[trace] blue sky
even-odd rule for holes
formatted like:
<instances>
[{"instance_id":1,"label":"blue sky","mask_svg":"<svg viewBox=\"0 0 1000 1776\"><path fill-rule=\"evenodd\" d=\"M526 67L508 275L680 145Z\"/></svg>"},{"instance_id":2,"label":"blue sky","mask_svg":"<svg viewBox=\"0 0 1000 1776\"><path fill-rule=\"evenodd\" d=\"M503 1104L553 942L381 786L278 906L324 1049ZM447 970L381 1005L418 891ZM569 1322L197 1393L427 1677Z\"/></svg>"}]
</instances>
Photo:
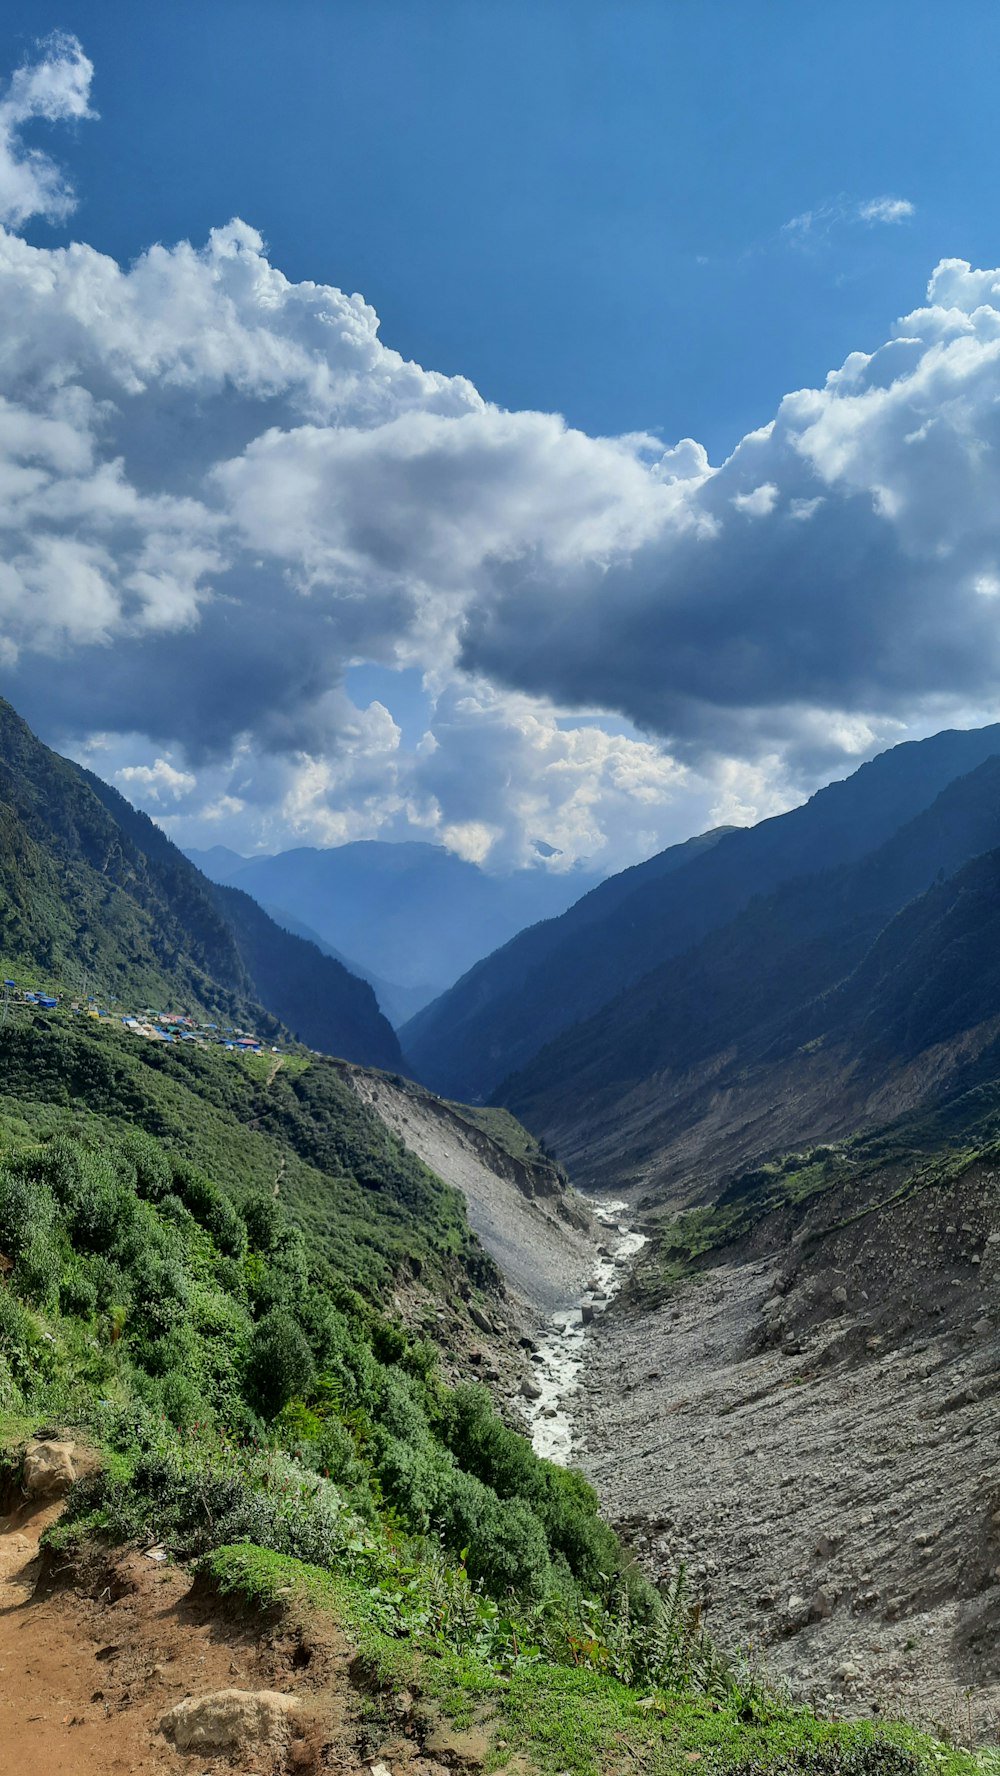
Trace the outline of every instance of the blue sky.
<instances>
[{"instance_id":1,"label":"blue sky","mask_svg":"<svg viewBox=\"0 0 1000 1776\"><path fill-rule=\"evenodd\" d=\"M186 842L255 845L430 836L497 869L537 859L536 839L554 843L557 866L616 867L716 819L750 819L778 809L897 738L995 714L1000 539L983 516L997 503L993 330L1000 276L950 269L939 262L998 263L993 83L1000 19L991 5L919 6L483 0L318 4L9 4L0 25L0 73L38 63L39 93L7 104L10 154L0 304L0 393L23 428L0 439L19 475L5 527L24 540L0 589L2 687L46 733L115 781ZM9 196L45 153L76 196Z\"/></svg>"},{"instance_id":2,"label":"blue sky","mask_svg":"<svg viewBox=\"0 0 1000 1776\"><path fill-rule=\"evenodd\" d=\"M126 261L156 240L199 239L234 214L258 227L285 273L362 291L382 317L384 337L421 363L470 377L487 397L509 407L557 410L590 433L645 429L700 438L715 461L770 416L785 390L818 380L851 349L879 344L887 316L905 311L940 256L993 262L1000 142L992 123L1000 16L990 3L941 6L921 4L684 3L598 0L438 0L300 0L137 7L132 3L6 4L0 40L0 63L11 67L35 38L57 27L77 32L97 69L93 98L102 124L59 146L81 196L68 229ZM781 232L794 216L890 193L910 199L917 212L904 226L881 227L828 219L808 240ZM31 231L41 241L59 237L44 222Z\"/></svg>"}]
</instances>

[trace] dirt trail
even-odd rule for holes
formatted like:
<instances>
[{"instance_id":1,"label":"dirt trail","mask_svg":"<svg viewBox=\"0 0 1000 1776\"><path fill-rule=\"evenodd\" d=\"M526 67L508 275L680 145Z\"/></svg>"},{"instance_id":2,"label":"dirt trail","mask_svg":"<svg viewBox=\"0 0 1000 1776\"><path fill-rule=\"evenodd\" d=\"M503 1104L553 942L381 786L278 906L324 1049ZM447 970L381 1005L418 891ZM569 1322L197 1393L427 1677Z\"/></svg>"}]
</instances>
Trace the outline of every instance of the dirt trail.
<instances>
[{"instance_id":1,"label":"dirt trail","mask_svg":"<svg viewBox=\"0 0 1000 1776\"><path fill-rule=\"evenodd\" d=\"M89 1575L81 1590L63 1588L58 1571L48 1576L38 1555L38 1538L62 1506L24 1504L0 1521L0 1776L136 1776L140 1772L198 1772L226 1768L272 1776L272 1755L258 1748L247 1760L179 1755L158 1731L161 1717L178 1699L230 1687L301 1692L313 1715L314 1727L293 1750L293 1765L303 1773L325 1771L355 1772L362 1769L348 1715L347 1650L334 1642L304 1645L292 1634L221 1612L218 1598L201 1595L181 1569L152 1562L139 1552L125 1553Z\"/></svg>"}]
</instances>

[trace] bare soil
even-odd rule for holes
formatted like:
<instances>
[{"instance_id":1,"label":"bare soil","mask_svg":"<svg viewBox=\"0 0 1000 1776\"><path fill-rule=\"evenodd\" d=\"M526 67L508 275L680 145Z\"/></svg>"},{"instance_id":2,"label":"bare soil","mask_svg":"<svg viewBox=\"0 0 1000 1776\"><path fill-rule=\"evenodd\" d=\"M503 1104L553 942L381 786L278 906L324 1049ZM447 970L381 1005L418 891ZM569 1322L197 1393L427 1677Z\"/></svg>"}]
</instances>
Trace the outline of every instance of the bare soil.
<instances>
[{"instance_id":1,"label":"bare soil","mask_svg":"<svg viewBox=\"0 0 1000 1776\"><path fill-rule=\"evenodd\" d=\"M225 1613L216 1597L201 1593L184 1571L135 1551L96 1561L87 1572L62 1572L38 1551L38 1538L62 1507L25 1502L0 1521L0 1776L137 1776L138 1772L235 1770L273 1776L275 1754L259 1751L243 1760L178 1754L160 1732L161 1717L179 1699L230 1687L295 1691L308 1703L306 1728L280 1767L303 1773L362 1770L352 1723L348 1650L333 1636L318 1645L260 1620Z\"/></svg>"}]
</instances>

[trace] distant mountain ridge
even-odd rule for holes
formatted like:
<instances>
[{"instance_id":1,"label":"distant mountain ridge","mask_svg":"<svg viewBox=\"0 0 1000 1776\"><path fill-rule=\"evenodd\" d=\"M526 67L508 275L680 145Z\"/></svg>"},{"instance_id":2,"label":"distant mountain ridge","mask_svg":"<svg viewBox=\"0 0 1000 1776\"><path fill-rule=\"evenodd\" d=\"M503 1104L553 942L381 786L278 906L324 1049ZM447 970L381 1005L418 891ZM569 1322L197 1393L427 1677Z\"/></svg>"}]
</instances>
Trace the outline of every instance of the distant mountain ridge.
<instances>
[{"instance_id":1,"label":"distant mountain ridge","mask_svg":"<svg viewBox=\"0 0 1000 1776\"><path fill-rule=\"evenodd\" d=\"M983 885L1000 869L1000 758L993 757L945 788L934 802L876 850L853 863L788 882L684 954L662 964L586 1022L565 1033L501 1088L498 1098L529 1116L587 1181L611 1168L645 1179L656 1191L706 1187L726 1166L739 1165L769 1147L863 1126L883 1103L892 1115L921 1101L922 1091L944 1089L981 1043L977 1037L954 1057L939 1056L929 1084L920 1070L907 1084L902 1075L919 1054L1000 1015L1000 971L992 951L995 918ZM941 955L931 955L930 930L938 931ZM941 911L947 911L948 937L942 936Z\"/></svg>"},{"instance_id":2,"label":"distant mountain ridge","mask_svg":"<svg viewBox=\"0 0 1000 1776\"><path fill-rule=\"evenodd\" d=\"M600 1011L662 964L688 950L739 915L755 896L771 894L784 882L852 863L885 842L896 830L924 810L947 785L1000 751L1000 724L981 730L951 730L924 741L906 743L876 757L848 778L825 787L802 806L751 827L711 833L607 881L562 916L519 937L475 967L446 994L419 1013L400 1033L409 1068L434 1090L469 1099L489 1097L509 1074L529 1072L533 1055Z\"/></svg>"},{"instance_id":3,"label":"distant mountain ridge","mask_svg":"<svg viewBox=\"0 0 1000 1776\"><path fill-rule=\"evenodd\" d=\"M398 1067L400 1056L395 1034L379 1011L371 988L314 947L280 928L248 896L211 884L151 820L93 774L48 750L7 703L0 700L0 951L8 965L135 1004L189 1004L274 1028L283 1025L310 1046L375 1066Z\"/></svg>"},{"instance_id":4,"label":"distant mountain ridge","mask_svg":"<svg viewBox=\"0 0 1000 1776\"><path fill-rule=\"evenodd\" d=\"M597 874L575 871L560 874L542 865L495 877L438 845L419 842L359 841L327 848L300 847L266 857L244 858L222 846L187 853L214 880L241 888L305 926L363 970L369 979L382 981L399 1001L426 1003L482 957L526 927L562 912L601 879Z\"/></svg>"}]
</instances>

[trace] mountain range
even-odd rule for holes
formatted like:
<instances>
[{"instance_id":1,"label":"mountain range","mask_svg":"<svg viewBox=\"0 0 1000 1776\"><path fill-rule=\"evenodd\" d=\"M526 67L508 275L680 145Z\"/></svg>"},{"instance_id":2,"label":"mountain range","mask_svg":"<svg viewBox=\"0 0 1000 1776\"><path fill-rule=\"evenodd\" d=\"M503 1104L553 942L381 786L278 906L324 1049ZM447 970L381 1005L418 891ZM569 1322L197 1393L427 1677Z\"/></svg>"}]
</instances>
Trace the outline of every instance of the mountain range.
<instances>
[{"instance_id":1,"label":"mountain range","mask_svg":"<svg viewBox=\"0 0 1000 1776\"><path fill-rule=\"evenodd\" d=\"M521 935L471 969L449 992L417 1014L399 1033L410 1070L435 1089L470 1099L490 1097L514 1073L518 1081L504 1092L524 1103L537 1099L543 1127L549 1130L548 1113L540 1108L555 1045L577 1046L576 1029L614 1005L613 1026L618 1031L624 1003L636 995L636 1015L649 1022L671 1017L672 984L654 972L733 924L756 897L772 895L785 884L849 866L873 852L930 805L946 786L1000 751L1000 726L980 730L951 731L883 753L845 780L829 785L800 807L750 828L717 831L670 850L600 885L564 914ZM617 1050L606 1055L608 1078L621 1077ZM909 891L928 885L915 876Z\"/></svg>"},{"instance_id":2,"label":"mountain range","mask_svg":"<svg viewBox=\"0 0 1000 1776\"><path fill-rule=\"evenodd\" d=\"M328 848L300 847L266 857L246 858L224 846L187 852L192 861L214 881L243 888L292 930L307 930L375 986L381 1008L393 1022L403 1023L474 964L527 926L560 914L600 879L583 871L557 872L542 864L504 876L491 875L438 845L416 842L358 841Z\"/></svg>"}]
</instances>

